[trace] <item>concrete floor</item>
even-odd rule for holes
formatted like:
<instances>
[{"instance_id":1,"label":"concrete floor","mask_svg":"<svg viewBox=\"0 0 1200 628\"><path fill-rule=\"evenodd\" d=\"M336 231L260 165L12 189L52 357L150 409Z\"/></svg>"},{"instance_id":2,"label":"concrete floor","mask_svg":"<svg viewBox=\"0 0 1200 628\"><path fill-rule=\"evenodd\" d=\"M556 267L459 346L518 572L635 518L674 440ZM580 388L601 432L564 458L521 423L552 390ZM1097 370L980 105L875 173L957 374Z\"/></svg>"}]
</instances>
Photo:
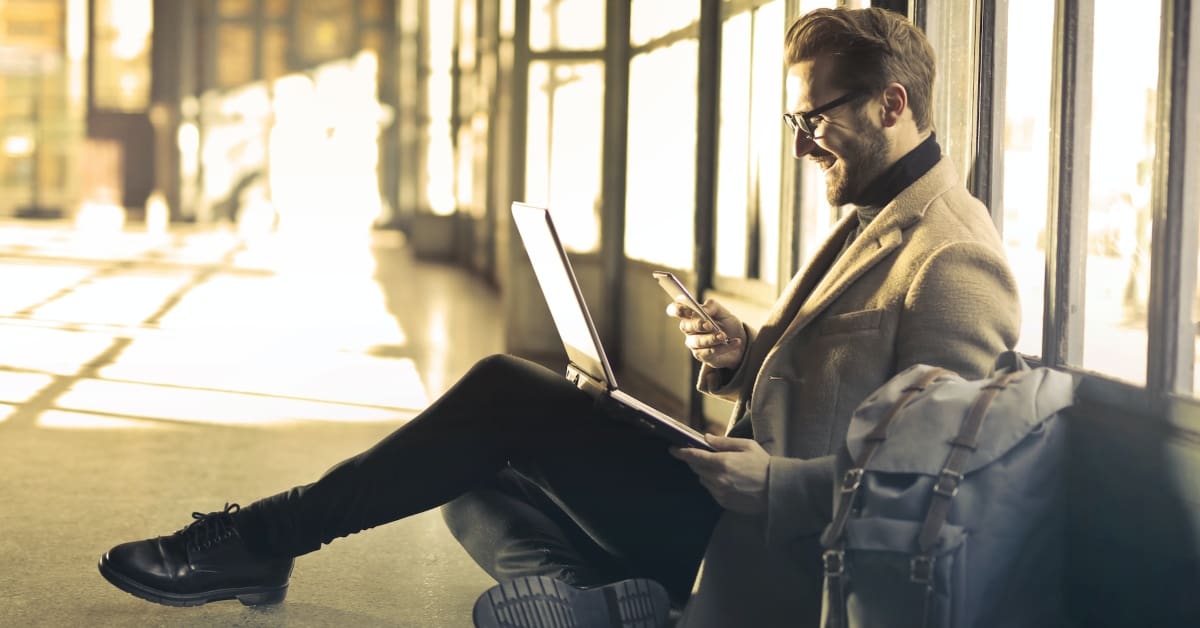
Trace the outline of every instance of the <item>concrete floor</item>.
<instances>
[{"instance_id":1,"label":"concrete floor","mask_svg":"<svg viewBox=\"0 0 1200 628\"><path fill-rule=\"evenodd\" d=\"M451 539L436 511L353 536L297 560L286 603L260 610L225 601L196 608L171 608L141 601L109 585L95 570L99 556L116 543L172 532L190 522L192 511L213 511L310 481L334 463L375 443L446 388L479 357L502 350L497 298L488 286L453 269L414 262L398 238L385 234L340 244L273 237L245 241L226 232L193 230L160 235L132 232L84 233L65 223L0 223L0 527L0 626L470 626L470 605L492 582Z\"/></svg>"}]
</instances>

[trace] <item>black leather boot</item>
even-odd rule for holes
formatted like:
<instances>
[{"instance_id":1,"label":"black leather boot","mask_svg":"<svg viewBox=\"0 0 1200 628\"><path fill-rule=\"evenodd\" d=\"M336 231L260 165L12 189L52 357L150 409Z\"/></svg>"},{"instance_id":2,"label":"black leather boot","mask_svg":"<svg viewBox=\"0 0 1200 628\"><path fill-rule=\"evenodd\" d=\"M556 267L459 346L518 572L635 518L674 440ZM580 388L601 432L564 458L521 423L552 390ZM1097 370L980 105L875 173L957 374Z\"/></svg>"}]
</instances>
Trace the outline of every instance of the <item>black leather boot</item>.
<instances>
[{"instance_id":1,"label":"black leather boot","mask_svg":"<svg viewBox=\"0 0 1200 628\"><path fill-rule=\"evenodd\" d=\"M294 559L257 556L248 550L231 515L239 509L238 504L227 504L224 511L205 514L193 512L194 522L172 535L121 544L111 549L99 561L99 572L113 585L133 595L149 601L172 606L194 606L220 600L237 599L245 605L276 604L284 600Z\"/></svg>"},{"instance_id":2,"label":"black leather boot","mask_svg":"<svg viewBox=\"0 0 1200 628\"><path fill-rule=\"evenodd\" d=\"M667 625L670 609L670 601L666 589L656 581L645 579L631 579L592 588L578 588L546 576L523 576L502 583L483 593L477 600L473 610L473 618L476 628L658 628Z\"/></svg>"}]
</instances>

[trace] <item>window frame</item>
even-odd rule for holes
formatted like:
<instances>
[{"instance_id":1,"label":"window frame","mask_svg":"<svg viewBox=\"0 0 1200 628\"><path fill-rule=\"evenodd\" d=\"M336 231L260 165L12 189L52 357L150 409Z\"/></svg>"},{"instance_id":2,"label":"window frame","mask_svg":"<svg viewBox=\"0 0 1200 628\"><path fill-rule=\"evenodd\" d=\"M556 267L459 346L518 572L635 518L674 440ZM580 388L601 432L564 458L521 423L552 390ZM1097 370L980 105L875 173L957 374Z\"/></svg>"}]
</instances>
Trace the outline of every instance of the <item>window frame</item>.
<instances>
[{"instance_id":1,"label":"window frame","mask_svg":"<svg viewBox=\"0 0 1200 628\"><path fill-rule=\"evenodd\" d=\"M1049 198L1045 298L1041 356L1025 356L1033 366L1052 366L1075 376L1079 403L1106 405L1134 420L1152 423L1175 437L1194 440L1200 432L1200 390L1193 390L1195 350L1189 340L1197 334L1192 305L1197 288L1197 263L1200 245L1200 183L1184 175L1200 166L1200 142L1188 140L1188 131L1200 131L1200 85L1195 68L1200 67L1200 46L1191 45L1190 34L1200 32L1200 14L1191 11L1188 0L1162 0L1157 101L1157 137L1151 189L1152 224L1146 384L1141 386L1081 367L1084 313L1083 285L1073 272L1085 262L1092 85L1091 50L1094 0L1057 0L1055 4L1055 34L1051 116L1052 120L1051 193ZM989 59L994 72L979 71L980 121L989 123L990 129L979 128L977 147L981 152L996 139L985 136L999 127L1005 82L1002 46L1008 42L1007 5L1003 1L979 19L982 69ZM1003 173L994 159L987 173L994 178L976 182L973 193L982 193L994 210ZM911 0L910 13L919 27L929 19L929 0Z\"/></svg>"}]
</instances>

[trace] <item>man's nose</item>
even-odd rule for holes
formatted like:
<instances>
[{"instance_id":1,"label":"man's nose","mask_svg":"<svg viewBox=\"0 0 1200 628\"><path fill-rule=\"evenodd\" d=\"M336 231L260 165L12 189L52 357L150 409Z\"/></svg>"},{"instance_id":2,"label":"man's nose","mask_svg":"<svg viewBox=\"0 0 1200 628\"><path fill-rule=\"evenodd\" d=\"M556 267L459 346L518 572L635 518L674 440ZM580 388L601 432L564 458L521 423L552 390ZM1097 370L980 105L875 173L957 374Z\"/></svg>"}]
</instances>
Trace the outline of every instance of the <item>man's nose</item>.
<instances>
[{"instance_id":1,"label":"man's nose","mask_svg":"<svg viewBox=\"0 0 1200 628\"><path fill-rule=\"evenodd\" d=\"M800 159L812 152L816 148L816 144L813 138L803 131L798 130L794 132L793 145L793 155L795 159Z\"/></svg>"}]
</instances>

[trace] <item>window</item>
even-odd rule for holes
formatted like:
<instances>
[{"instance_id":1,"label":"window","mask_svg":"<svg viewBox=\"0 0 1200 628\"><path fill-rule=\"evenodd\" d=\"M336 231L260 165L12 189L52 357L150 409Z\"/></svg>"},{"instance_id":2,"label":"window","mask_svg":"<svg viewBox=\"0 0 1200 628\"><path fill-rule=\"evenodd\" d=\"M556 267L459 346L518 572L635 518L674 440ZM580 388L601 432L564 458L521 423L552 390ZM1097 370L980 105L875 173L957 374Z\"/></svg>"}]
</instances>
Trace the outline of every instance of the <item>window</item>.
<instances>
[{"instance_id":1,"label":"window","mask_svg":"<svg viewBox=\"0 0 1200 628\"><path fill-rule=\"evenodd\" d=\"M700 4L696 2L673 2L670 12L662 10L662 0L633 0L631 7L630 37L631 45L636 47L645 45L674 31L680 31L697 24L700 18Z\"/></svg>"},{"instance_id":2,"label":"window","mask_svg":"<svg viewBox=\"0 0 1200 628\"><path fill-rule=\"evenodd\" d=\"M718 276L761 280L769 284L778 284L781 198L784 133L779 117L783 106L783 66L784 2L776 0L757 8L731 16L722 25L720 121L719 127L716 210L716 269Z\"/></svg>"},{"instance_id":3,"label":"window","mask_svg":"<svg viewBox=\"0 0 1200 628\"><path fill-rule=\"evenodd\" d=\"M94 49L93 103L96 108L123 111L143 111L149 106L150 90L150 37L153 20L150 0L97 0L94 7L96 39Z\"/></svg>"},{"instance_id":4,"label":"window","mask_svg":"<svg viewBox=\"0 0 1200 628\"><path fill-rule=\"evenodd\" d=\"M627 153L625 253L628 257L674 268L688 269L693 266L695 216L696 118L698 40L688 39L635 56L631 62Z\"/></svg>"},{"instance_id":5,"label":"window","mask_svg":"<svg viewBox=\"0 0 1200 628\"><path fill-rule=\"evenodd\" d=\"M605 9L606 3L593 0L530 0L530 48L535 51L554 49L586 50L603 48L605 40Z\"/></svg>"},{"instance_id":6,"label":"window","mask_svg":"<svg viewBox=\"0 0 1200 628\"><path fill-rule=\"evenodd\" d=\"M454 5L446 2L431 2L429 8L427 24L428 34L426 53L429 60L426 105L429 118L426 152L426 167L425 198L433 214L448 215L455 212L457 203L454 193L454 160L451 123L452 105L452 54L454 38Z\"/></svg>"},{"instance_id":7,"label":"window","mask_svg":"<svg viewBox=\"0 0 1200 628\"><path fill-rule=\"evenodd\" d=\"M1147 303L1149 292L1151 217L1150 192L1154 165L1160 20L1159 3L1149 3L1132 12L1116 3L1095 3L1092 60L1091 143L1087 219L1083 355L1083 367L1144 385L1147 371Z\"/></svg>"},{"instance_id":8,"label":"window","mask_svg":"<svg viewBox=\"0 0 1200 628\"><path fill-rule=\"evenodd\" d=\"M1003 212L1003 238L1008 259L1017 281L1022 310L1022 328L1016 350L1029 355L1041 355L1047 246L1047 212L1050 190L1050 130L1054 11L1054 4L1040 0L1009 0L1008 24L1021 24L1020 41L1007 44L1005 71L1003 142L1003 207L990 209Z\"/></svg>"},{"instance_id":9,"label":"window","mask_svg":"<svg viewBox=\"0 0 1200 628\"><path fill-rule=\"evenodd\" d=\"M527 125L525 201L552 208L564 247L577 252L597 251L599 244L600 181L601 175L604 87L604 68L601 62L585 63L538 61L529 65L529 95Z\"/></svg>"},{"instance_id":10,"label":"window","mask_svg":"<svg viewBox=\"0 0 1200 628\"><path fill-rule=\"evenodd\" d=\"M824 241L839 217L839 210L828 203L825 190L824 176L816 165L808 160L802 160L793 164L797 181L796 186L798 190L798 229L799 239L798 248L799 260L802 264L814 255L817 249ZM802 3L800 10L795 17L817 8L832 8L840 4L834 0L809 0ZM792 136L780 124L787 142L786 154L790 157ZM787 22L787 27L791 26L793 19Z\"/></svg>"},{"instance_id":11,"label":"window","mask_svg":"<svg viewBox=\"0 0 1200 628\"><path fill-rule=\"evenodd\" d=\"M971 175L974 168L978 93L977 85L978 15L975 2L961 2L957 0L929 0L926 33L936 53L936 74L933 97L933 120L938 141L945 154L949 156L965 181Z\"/></svg>"}]
</instances>

